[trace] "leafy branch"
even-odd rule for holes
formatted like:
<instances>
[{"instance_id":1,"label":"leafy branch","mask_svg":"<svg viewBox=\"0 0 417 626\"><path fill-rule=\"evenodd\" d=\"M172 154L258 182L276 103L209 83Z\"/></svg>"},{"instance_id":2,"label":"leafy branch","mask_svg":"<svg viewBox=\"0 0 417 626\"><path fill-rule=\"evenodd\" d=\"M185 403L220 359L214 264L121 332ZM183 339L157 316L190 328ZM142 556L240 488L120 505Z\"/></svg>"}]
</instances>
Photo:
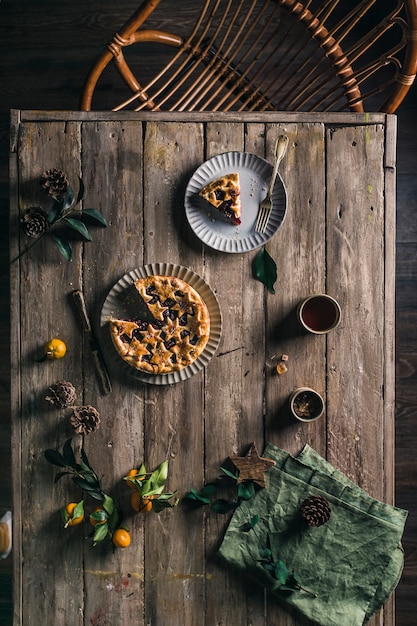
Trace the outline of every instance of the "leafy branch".
<instances>
[{"instance_id":1,"label":"leafy branch","mask_svg":"<svg viewBox=\"0 0 417 626\"><path fill-rule=\"evenodd\" d=\"M281 584L280 590L285 591L303 591L313 597L317 597L317 594L308 590L302 586L299 577L294 572L290 572L285 562L280 559L274 560L270 546L263 546L255 529L260 517L256 514L247 522L240 526L240 531L247 533L253 531L259 545L258 558L256 559L262 566L268 572Z\"/></svg>"},{"instance_id":2,"label":"leafy branch","mask_svg":"<svg viewBox=\"0 0 417 626\"><path fill-rule=\"evenodd\" d=\"M78 463L72 445L72 439L68 439L64 444L62 453L53 449L48 449L44 451L45 459L51 464L63 468L62 470L55 475L54 483L66 476L70 476L75 485L92 498L100 502L101 505L90 517L97 522L89 536L93 539L93 546L102 541L107 537L111 538L114 531L120 525L120 514L113 499L102 490L98 476L91 466L83 446L82 445L80 452L81 459ZM72 517L84 515L83 501L80 501L72 513ZM68 526L68 518L65 525Z\"/></svg>"},{"instance_id":3,"label":"leafy branch","mask_svg":"<svg viewBox=\"0 0 417 626\"><path fill-rule=\"evenodd\" d=\"M62 236L57 227L64 226L80 235L87 241L92 241L91 235L84 221L86 217L106 228L107 221L100 211L94 208L81 209L76 207L83 200L85 188L81 177L79 177L79 189L76 197L65 175L62 171L54 169L44 173L41 178L41 183L43 188L53 200L53 204L48 213L39 207L29 207L20 219L21 226L26 235L34 239L24 250L10 262L15 261L28 251L40 240L46 235L50 236L61 254L68 262L72 256L72 247L67 237Z\"/></svg>"},{"instance_id":4,"label":"leafy branch","mask_svg":"<svg viewBox=\"0 0 417 626\"><path fill-rule=\"evenodd\" d=\"M253 482L238 483L236 487L237 495L236 499L231 501L223 498L217 498L218 490L220 485L219 481L215 483L209 483L204 486L200 490L192 489L187 493L184 499L195 508L202 506L210 506L215 513L223 514L236 509L242 501L250 500L255 494L255 487ZM225 474L221 478L226 477L237 483L240 472L233 473L222 467L219 469Z\"/></svg>"},{"instance_id":5,"label":"leafy branch","mask_svg":"<svg viewBox=\"0 0 417 626\"><path fill-rule=\"evenodd\" d=\"M139 499L138 510L152 510L158 513L164 509L171 508L177 504L177 499L173 505L169 501L175 494L175 492L164 492L166 482L168 475L168 461L164 461L152 472L147 472L145 465L142 463L136 474L130 474L124 478L131 488L135 488L139 495Z\"/></svg>"}]
</instances>

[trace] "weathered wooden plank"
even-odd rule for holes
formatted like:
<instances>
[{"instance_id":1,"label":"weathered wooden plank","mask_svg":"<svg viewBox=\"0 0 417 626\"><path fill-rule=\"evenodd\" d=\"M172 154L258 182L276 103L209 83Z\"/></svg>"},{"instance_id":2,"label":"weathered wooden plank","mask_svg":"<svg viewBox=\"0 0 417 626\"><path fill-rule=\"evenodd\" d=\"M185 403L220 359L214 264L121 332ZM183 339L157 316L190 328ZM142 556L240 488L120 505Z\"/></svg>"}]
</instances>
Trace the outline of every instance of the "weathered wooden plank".
<instances>
[{"instance_id":1,"label":"weathered wooden plank","mask_svg":"<svg viewBox=\"0 0 417 626\"><path fill-rule=\"evenodd\" d=\"M327 205L328 209L327 240L328 255L327 282L335 286L335 295L341 304L343 315L340 331L329 335L329 455L329 459L375 497L383 497L383 483L374 479L383 475L383 458L382 449L384 433L381 428L375 428L383 412L384 356L383 352L384 318L380 313L384 308L384 210L383 197L384 181L383 170L384 134L382 127L376 127L371 136L364 128L352 127L345 129L329 129L327 135L328 168L327 175ZM350 404L345 398L360 398L360 405ZM362 178L366 166L367 179ZM364 456L359 452L366 449Z\"/></svg>"},{"instance_id":2,"label":"weathered wooden plank","mask_svg":"<svg viewBox=\"0 0 417 626\"><path fill-rule=\"evenodd\" d=\"M288 135L290 140L287 153L282 163L282 177L287 190L288 200L287 214L284 223L269 245L269 249L278 266L278 276L275 295L267 294L267 356L288 354L287 372L278 377L273 370L268 373L266 394L268 421L268 438L281 447L296 454L306 442L325 455L325 420L309 424L296 423L288 414L288 399L293 390L299 387L312 387L322 394L326 393L325 337L303 334L296 323L295 312L298 303L304 298L315 293L323 293L326 289L325 227L324 128L321 124L286 124L282 127ZM271 136L270 150L273 144ZM308 162L305 154L309 154Z\"/></svg>"},{"instance_id":3,"label":"weathered wooden plank","mask_svg":"<svg viewBox=\"0 0 417 626\"><path fill-rule=\"evenodd\" d=\"M100 619L123 623L141 624L143 619L144 579L144 537L143 520L136 519L130 506L131 491L122 479L131 468L139 467L143 457L145 400L141 392L141 384L121 373L117 353L107 351L107 360L110 368L113 391L108 397L101 394L88 346L84 342L83 349L84 398L86 403L92 403L101 413L101 425L98 431L86 439L86 447L90 461L102 479L103 489L116 500L124 516L124 523L131 533L132 543L128 550L114 550L109 542L93 547L89 541L84 550L84 570L87 589L84 612L86 623ZM93 323L98 333L101 307L109 289L128 271L143 264L144 249L142 244L143 216L142 170L143 160L142 148L143 136L142 124L133 122L102 122L82 124L82 171L86 186L84 208L93 207L100 210L108 222L108 227L90 226L93 241L84 245L83 268L78 287L84 290ZM90 513L97 505L93 499L87 499Z\"/></svg>"},{"instance_id":4,"label":"weathered wooden plank","mask_svg":"<svg viewBox=\"0 0 417 626\"><path fill-rule=\"evenodd\" d=\"M258 385L247 386L244 374L248 367L248 357L255 356L251 368L259 364L256 341L263 324L261 315L258 321L259 325L249 327L247 321L249 300L252 293L253 313L259 312L260 296L255 294L250 276L250 255L220 253L207 249L205 253L209 280L214 285L223 315L222 339L213 367L206 369L206 477L209 482L219 475L219 468L232 453L244 454L252 441L258 441L260 447L263 437L262 414L262 388ZM262 623L262 599L250 592L252 585L243 580L236 588L235 574L221 566L216 559L216 551L227 524L228 517L208 512L206 523L206 548L208 556L207 572L210 576L207 586L206 613L206 623ZM243 126L228 122L223 124L208 124L206 130L206 159L227 151L242 151L246 149ZM248 152L253 148L254 138L253 133L248 141ZM235 497L235 489L231 487L228 498ZM242 300L242 293L249 292ZM255 371L251 375L252 382Z\"/></svg>"},{"instance_id":5,"label":"weathered wooden plank","mask_svg":"<svg viewBox=\"0 0 417 626\"><path fill-rule=\"evenodd\" d=\"M58 380L69 380L81 391L81 360L76 348L76 328L71 318L66 297L66 290L73 280L79 266L79 253L75 252L73 262L63 261L48 237L43 239L20 259L20 319L14 319L13 323L20 326L22 340L20 357L17 362L21 371L21 411L13 414L13 428L20 431L20 447L14 453L14 475L16 483L16 515L21 521L20 535L15 538L22 547L21 576L25 599L16 623L41 623L50 619L51 605L55 606L55 624L77 623L79 616L79 590L82 586L82 550L74 549L72 529L64 533L57 510L62 506L78 497L77 491L63 482L53 483L54 469L45 462L42 451L48 448L61 448L70 431L63 412L51 409L44 400L48 386ZM68 172L71 181L76 180L79 173L80 132L78 124L58 122L51 125L28 124L20 127L19 138L19 210L23 211L30 206L41 206L48 210L53 201L41 192L38 181L44 169L56 167ZM68 345L68 354L62 361L39 363L35 360L43 351L43 344L52 337L61 337ZM20 251L28 243L20 233ZM77 539L82 546L82 533ZM58 548L61 560L56 560Z\"/></svg>"},{"instance_id":6,"label":"weathered wooden plank","mask_svg":"<svg viewBox=\"0 0 417 626\"><path fill-rule=\"evenodd\" d=\"M339 333L334 333L329 339L329 404L330 414L328 448L330 460L374 497L383 500L386 495L384 475L392 472L392 454L385 460L384 453L392 438L387 430L386 412L389 406L384 402L384 387L394 384L391 370L386 381L387 368L384 364L386 343L385 334L391 337L393 326L391 314L385 319L386 300L390 303L394 294L386 288L384 270L384 241L390 234L385 232L384 213L384 128L376 126L372 135L362 128L330 129L327 138L329 170L328 175L328 280L337 286L336 296L339 300L343 311L343 322ZM386 609L371 619L370 623L389 623L392 618L392 599L386 605ZM357 403L345 402L348 397L359 399ZM363 181L363 170L367 167L367 179Z\"/></svg>"},{"instance_id":7,"label":"weathered wooden plank","mask_svg":"<svg viewBox=\"0 0 417 626\"><path fill-rule=\"evenodd\" d=\"M203 128L201 124L158 124L150 122L146 124L144 150L144 234L145 258L148 263L171 263L190 268L204 279L204 268L200 245L186 245L189 234L183 207L184 191L188 176L201 160L203 153ZM145 614L151 623L164 623L173 612L182 615L183 624L193 624L202 609L201 600L205 583L203 533L202 526L192 523L182 507L156 514L150 513L146 518L145 552L148 556L145 571ZM145 463L152 469L166 459L169 463L169 490L178 490L178 497L182 498L189 489L203 481L204 428L204 372L203 370L186 381L161 388L150 385L147 391L148 404L145 419Z\"/></svg>"},{"instance_id":8,"label":"weathered wooden plank","mask_svg":"<svg viewBox=\"0 0 417 626\"><path fill-rule=\"evenodd\" d=\"M351 124L362 125L385 123L388 116L382 113L357 113L345 112L341 113L333 112L326 113L320 112L307 113L303 112L223 112L219 111L213 112L208 111L204 112L171 112L162 110L157 113L158 117L161 121L228 122L241 122L265 123L268 119L269 123L289 123L293 122L308 123ZM114 112L106 111L85 112L81 111L66 111L66 120L71 121L85 121L136 120L151 121L155 119L155 113L143 111L139 112L127 111ZM22 121L38 120L43 121L52 121L62 118L62 113L58 111L28 111L20 111Z\"/></svg>"}]
</instances>

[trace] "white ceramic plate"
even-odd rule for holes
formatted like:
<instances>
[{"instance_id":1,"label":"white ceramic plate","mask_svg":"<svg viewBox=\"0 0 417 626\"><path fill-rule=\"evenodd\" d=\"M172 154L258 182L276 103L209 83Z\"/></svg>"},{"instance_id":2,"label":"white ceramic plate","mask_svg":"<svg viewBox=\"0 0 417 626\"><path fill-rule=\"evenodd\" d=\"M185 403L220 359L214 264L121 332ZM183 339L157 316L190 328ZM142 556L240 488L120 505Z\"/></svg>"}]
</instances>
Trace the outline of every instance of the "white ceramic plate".
<instances>
[{"instance_id":1,"label":"white ceramic plate","mask_svg":"<svg viewBox=\"0 0 417 626\"><path fill-rule=\"evenodd\" d=\"M273 208L269 222L265 233L260 234L255 231L255 226L259 205L266 194L273 171L273 165L262 158L250 153L242 152L227 152L216 156L203 163L195 172L188 183L185 194L185 207L187 218L192 229L202 242L208 246L220 251L231 253L241 253L253 250L265 244L277 231L284 219L287 205L286 189L279 174L276 180L272 196ZM242 213L240 226L236 226L225 220L217 210L199 196L199 192L205 185L219 177L232 172L238 172L240 178Z\"/></svg>"},{"instance_id":2,"label":"white ceramic plate","mask_svg":"<svg viewBox=\"0 0 417 626\"><path fill-rule=\"evenodd\" d=\"M104 302L101 313L100 322L101 331L104 339L103 345L113 359L117 358L124 372L143 382L159 385L166 385L186 380L206 366L215 353L221 337L222 320L219 304L212 290L203 279L191 270L179 265L164 263L154 263L130 271L121 278L111 289ZM210 317L210 336L204 351L194 362L181 370L165 374L148 374L140 371L126 363L117 353L112 343L108 326L109 317L119 317L124 315L122 301L125 290L131 287L137 279L152 275L161 275L172 276L182 279L193 287L203 299L208 309Z\"/></svg>"}]
</instances>

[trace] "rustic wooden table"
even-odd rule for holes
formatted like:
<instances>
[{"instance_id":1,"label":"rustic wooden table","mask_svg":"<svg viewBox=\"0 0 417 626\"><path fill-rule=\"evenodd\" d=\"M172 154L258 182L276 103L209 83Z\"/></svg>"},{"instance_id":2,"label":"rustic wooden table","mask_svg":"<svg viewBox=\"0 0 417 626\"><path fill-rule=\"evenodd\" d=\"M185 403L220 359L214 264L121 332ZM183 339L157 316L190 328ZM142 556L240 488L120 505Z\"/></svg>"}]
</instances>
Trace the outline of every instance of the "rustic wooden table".
<instances>
[{"instance_id":1,"label":"rustic wooden table","mask_svg":"<svg viewBox=\"0 0 417 626\"><path fill-rule=\"evenodd\" d=\"M292 625L300 621L250 581L240 579L218 562L215 554L229 518L201 508L191 512L183 504L159 514L133 515L129 504L130 492L121 477L144 461L150 469L169 459L168 487L180 496L216 477L229 454L245 453L253 441L261 452L266 441L295 454L307 443L374 497L393 503L395 150L396 118L379 114L135 114L12 111L11 158L11 258L24 251L28 241L19 228L18 215L30 206L51 207L48 197L40 190L39 177L46 168L64 169L77 192L79 176L85 184L83 207L101 210L109 226L90 228L93 242L74 242L72 261L65 261L47 236L11 265L12 331L11 335L14 510L14 588L16 625L131 625ZM113 393L102 395L87 342L82 334L71 304L71 291L82 288L94 328L99 334L100 310L109 290L127 271L157 262L183 265L202 277L215 293L222 313L222 336L216 353L205 368L181 383L150 385L127 375L114 355L106 353ZM189 177L204 160L226 151L246 151L271 160L276 135L285 132L291 141L280 169L289 197L284 224L266 245L279 270L274 295L252 276L252 263L259 249L237 254L218 251L202 243L188 225L184 209L184 194ZM57 511L65 502L81 500L81 492L66 477L54 483L55 469L43 458L45 448L60 449L73 434L67 410L54 410L44 399L49 386L57 380L71 381L77 389L77 403L94 405L102 416L99 430L85 438L85 449L105 491L117 498L133 537L131 547L114 551L108 542L93 547L86 537L89 523L64 530ZM288 320L300 299L315 292L326 292L337 298L343 310L339 329L323 337L290 333ZM312 386L325 397L325 418L310 424L296 423L287 416L287 400L294 387ZM69 350L62 360L36 362L44 343L53 336L64 340ZM266 358L286 353L288 371L280 376L265 368ZM370 623L394 624L392 599ZM95 504L85 497L87 510Z\"/></svg>"}]
</instances>

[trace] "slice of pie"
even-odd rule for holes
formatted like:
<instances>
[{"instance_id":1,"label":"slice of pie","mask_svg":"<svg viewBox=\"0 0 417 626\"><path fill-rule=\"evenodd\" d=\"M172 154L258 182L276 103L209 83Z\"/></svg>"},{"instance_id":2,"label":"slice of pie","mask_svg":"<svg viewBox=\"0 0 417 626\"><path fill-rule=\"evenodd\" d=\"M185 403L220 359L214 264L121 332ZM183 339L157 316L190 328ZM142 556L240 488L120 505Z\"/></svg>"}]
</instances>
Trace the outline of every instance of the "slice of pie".
<instances>
[{"instance_id":1,"label":"slice of pie","mask_svg":"<svg viewBox=\"0 0 417 626\"><path fill-rule=\"evenodd\" d=\"M135 319L127 320L110 318L109 324L112 341L122 359L138 370L153 374L164 374L180 370L189 365L198 358L203 351L209 338L210 328L210 321L208 309L202 298L192 286L177 277L154 275L135 280L134 286L147 306L152 320Z\"/></svg>"},{"instance_id":2,"label":"slice of pie","mask_svg":"<svg viewBox=\"0 0 417 626\"><path fill-rule=\"evenodd\" d=\"M241 224L241 207L240 192L239 173L230 173L212 181L201 190L198 194L202 197L220 212L229 221L236 225Z\"/></svg>"}]
</instances>

